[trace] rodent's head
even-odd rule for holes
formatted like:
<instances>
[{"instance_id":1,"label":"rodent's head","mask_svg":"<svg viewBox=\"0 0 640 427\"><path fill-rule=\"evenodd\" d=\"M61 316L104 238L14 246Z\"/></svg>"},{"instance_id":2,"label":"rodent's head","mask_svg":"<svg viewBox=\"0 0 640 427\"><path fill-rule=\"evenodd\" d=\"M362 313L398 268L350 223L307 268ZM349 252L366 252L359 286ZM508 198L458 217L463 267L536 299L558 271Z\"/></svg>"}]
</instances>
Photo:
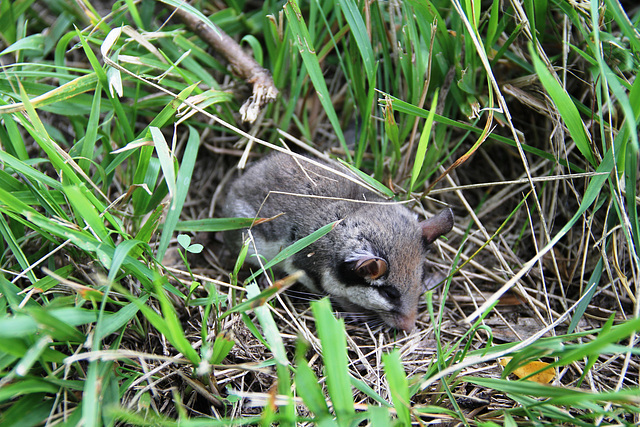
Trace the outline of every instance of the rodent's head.
<instances>
[{"instance_id":1,"label":"rodent's head","mask_svg":"<svg viewBox=\"0 0 640 427\"><path fill-rule=\"evenodd\" d=\"M332 251L331 261L332 265L325 271L321 280L325 290L347 311L362 311L375 313L389 326L400 330L411 331L415 325L418 303L423 292L425 279L424 262L427 248L435 239L451 230L453 226L453 214L449 208L420 223L411 212L403 207L396 205L397 209L389 209L388 205L383 208L375 207L366 207L347 217L335 228L332 241L336 244Z\"/></svg>"}]
</instances>

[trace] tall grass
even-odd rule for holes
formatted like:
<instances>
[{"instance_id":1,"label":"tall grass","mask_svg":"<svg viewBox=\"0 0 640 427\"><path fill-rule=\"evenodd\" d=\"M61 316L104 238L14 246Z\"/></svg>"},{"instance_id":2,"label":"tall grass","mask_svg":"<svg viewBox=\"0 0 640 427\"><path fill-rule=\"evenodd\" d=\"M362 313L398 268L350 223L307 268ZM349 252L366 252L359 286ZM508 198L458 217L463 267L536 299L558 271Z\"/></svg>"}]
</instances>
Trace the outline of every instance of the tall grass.
<instances>
[{"instance_id":1,"label":"tall grass","mask_svg":"<svg viewBox=\"0 0 640 427\"><path fill-rule=\"evenodd\" d=\"M241 424L402 425L447 422L469 425L634 425L640 422L637 335L639 320L638 126L640 113L640 40L638 7L609 0L494 2L451 1L359 2L353 0L297 2L195 2L192 7L244 45L271 74L281 94L252 125L240 123L237 112L248 92L221 59L171 15L170 7L155 1L103 3L46 0L0 2L0 408L2 425L226 425ZM384 194L416 201L419 214L445 202L456 209L456 228L447 241L438 241L431 262L438 287L428 291L418 329L405 337L335 318L327 299L300 305L281 292L295 280L270 276L278 257L243 283L241 269L247 249L228 263L218 261L222 249L210 233L248 226L252 221L212 217L238 157L265 152L261 146L283 143L341 158ZM287 256L331 230L330 224L280 254ZM275 283L262 291L252 282L262 273ZM534 374L551 371L547 384L530 380Z\"/></svg>"}]
</instances>

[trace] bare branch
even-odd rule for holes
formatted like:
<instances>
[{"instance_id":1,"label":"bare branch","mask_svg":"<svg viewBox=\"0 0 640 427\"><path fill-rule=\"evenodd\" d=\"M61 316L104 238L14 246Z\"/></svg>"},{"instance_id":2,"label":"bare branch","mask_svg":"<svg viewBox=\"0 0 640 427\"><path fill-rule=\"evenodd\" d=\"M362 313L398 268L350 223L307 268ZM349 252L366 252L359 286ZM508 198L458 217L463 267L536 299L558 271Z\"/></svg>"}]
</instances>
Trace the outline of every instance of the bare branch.
<instances>
[{"instance_id":1,"label":"bare branch","mask_svg":"<svg viewBox=\"0 0 640 427\"><path fill-rule=\"evenodd\" d=\"M275 86L270 72L258 64L252 56L247 54L236 41L227 35L224 31L214 24L216 31L197 17L182 9L176 7L175 13L192 31L219 53L228 61L234 74L253 85L252 95L247 99L240 109L243 121L253 123L257 117L262 107L276 99L279 92Z\"/></svg>"}]
</instances>

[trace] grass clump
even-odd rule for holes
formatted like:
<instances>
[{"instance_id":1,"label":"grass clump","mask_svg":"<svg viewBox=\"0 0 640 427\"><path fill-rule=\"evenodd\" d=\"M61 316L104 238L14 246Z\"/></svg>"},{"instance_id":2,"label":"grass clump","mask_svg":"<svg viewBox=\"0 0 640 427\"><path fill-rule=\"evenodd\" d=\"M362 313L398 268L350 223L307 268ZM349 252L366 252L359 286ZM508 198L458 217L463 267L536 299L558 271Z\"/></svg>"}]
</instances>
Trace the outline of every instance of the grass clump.
<instances>
[{"instance_id":1,"label":"grass clump","mask_svg":"<svg viewBox=\"0 0 640 427\"><path fill-rule=\"evenodd\" d=\"M280 96L262 110L254 123L242 123L238 111L249 94L246 83L235 77L225 62L171 13L177 2L42 2L3 1L0 8L0 420L8 425L149 425L226 425L241 424L404 425L437 422L471 425L634 425L640 422L637 348L639 321L638 127L640 108L638 8L629 2L600 1L488 2L355 2L198 2L185 9L204 16L242 44L271 73ZM416 330L404 336L335 318L327 300L301 304L286 289L294 279L282 279L263 290L241 280L245 251L228 263L216 232L248 226L248 220L214 217L235 167L283 142L302 152L341 158L387 196L414 200L416 212L435 211L442 202L454 208L457 220L449 239L439 241L431 258L432 281ZM309 239L331 230L330 224Z\"/></svg>"}]
</instances>

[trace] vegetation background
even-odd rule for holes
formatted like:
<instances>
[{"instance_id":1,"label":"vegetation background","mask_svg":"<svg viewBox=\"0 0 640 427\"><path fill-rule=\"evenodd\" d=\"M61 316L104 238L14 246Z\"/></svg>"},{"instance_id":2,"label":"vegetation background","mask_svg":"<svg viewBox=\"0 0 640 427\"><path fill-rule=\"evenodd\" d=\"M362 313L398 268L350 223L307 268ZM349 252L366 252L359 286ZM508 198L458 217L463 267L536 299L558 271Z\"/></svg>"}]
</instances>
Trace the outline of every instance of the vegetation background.
<instances>
[{"instance_id":1,"label":"vegetation background","mask_svg":"<svg viewBox=\"0 0 640 427\"><path fill-rule=\"evenodd\" d=\"M0 388L1 425L383 425L636 425L640 420L638 337L639 317L638 127L640 111L640 10L636 2L611 0L456 0L261 2L246 0L176 1L6 0L0 1ZM246 225L247 221L216 218L216 210L238 163L264 155L266 143L345 160L389 196L412 201L417 213L434 212L446 203L456 211L456 228L436 245L429 260L432 276L416 331L399 335L334 316L327 299L309 304L302 295L281 292L282 281L263 290L243 283L242 254L225 254L217 232ZM251 91L222 58L171 13L175 6L218 25L269 71L280 94L251 124L242 122L238 110Z\"/></svg>"}]
</instances>

